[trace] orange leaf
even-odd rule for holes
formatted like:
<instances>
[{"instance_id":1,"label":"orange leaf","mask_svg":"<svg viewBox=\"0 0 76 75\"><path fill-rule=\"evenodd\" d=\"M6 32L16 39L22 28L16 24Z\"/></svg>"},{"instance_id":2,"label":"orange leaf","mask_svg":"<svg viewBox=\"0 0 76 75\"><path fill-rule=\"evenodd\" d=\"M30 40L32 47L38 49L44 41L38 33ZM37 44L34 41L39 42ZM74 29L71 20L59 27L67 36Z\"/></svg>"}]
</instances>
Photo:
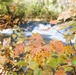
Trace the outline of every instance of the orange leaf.
<instances>
[{"instance_id":1,"label":"orange leaf","mask_svg":"<svg viewBox=\"0 0 76 75\"><path fill-rule=\"evenodd\" d=\"M65 75L65 71L63 70L57 70L55 74L56 75Z\"/></svg>"},{"instance_id":2,"label":"orange leaf","mask_svg":"<svg viewBox=\"0 0 76 75\"><path fill-rule=\"evenodd\" d=\"M50 45L45 45L43 46L38 46L37 48L33 48L30 53L33 58L33 60L35 60L38 64L42 65L43 62L44 64L44 60L49 58L50 57L51 49Z\"/></svg>"},{"instance_id":3,"label":"orange leaf","mask_svg":"<svg viewBox=\"0 0 76 75\"><path fill-rule=\"evenodd\" d=\"M17 44L14 50L14 57L16 57L23 52L25 47L23 43L19 43L21 44Z\"/></svg>"},{"instance_id":4,"label":"orange leaf","mask_svg":"<svg viewBox=\"0 0 76 75\"><path fill-rule=\"evenodd\" d=\"M61 41L60 41L55 40L51 41L52 50L53 50L58 53L61 54L65 53L64 52L64 46Z\"/></svg>"},{"instance_id":5,"label":"orange leaf","mask_svg":"<svg viewBox=\"0 0 76 75\"><path fill-rule=\"evenodd\" d=\"M43 39L40 35L41 34L36 33L38 34L34 34L30 37L30 41L28 42L29 46L30 44L32 48L36 48L37 47L45 44L44 40Z\"/></svg>"}]
</instances>

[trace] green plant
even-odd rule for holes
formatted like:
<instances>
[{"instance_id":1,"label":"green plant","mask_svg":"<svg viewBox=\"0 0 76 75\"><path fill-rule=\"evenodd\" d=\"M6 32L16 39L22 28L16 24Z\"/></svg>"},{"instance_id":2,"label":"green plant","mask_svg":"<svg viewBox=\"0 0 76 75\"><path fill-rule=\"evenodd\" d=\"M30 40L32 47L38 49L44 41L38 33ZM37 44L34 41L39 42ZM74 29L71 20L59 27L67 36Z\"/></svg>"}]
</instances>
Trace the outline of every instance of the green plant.
<instances>
[{"instance_id":1,"label":"green plant","mask_svg":"<svg viewBox=\"0 0 76 75\"><path fill-rule=\"evenodd\" d=\"M34 34L28 39L29 41L27 45L24 41L28 40L24 37L22 32L18 34L13 34L12 37L13 41L9 41L9 39L8 38L3 41L3 44L7 43L5 41L7 41L8 45L6 46L7 45L2 45L1 43L1 48L0 48L2 52L1 52L0 56L1 54L0 59L1 57L0 61L2 59L6 59L4 63L2 65L0 62L0 65L4 68L3 70L5 71L5 75L7 73L8 75L12 74L15 75L19 75L23 74L24 75L24 74L29 75L54 75L52 74L57 75L66 75L64 74L68 75L68 72L70 72L74 74L75 75L76 71L76 55L75 57L76 50L75 52L72 46L68 46L64 45L61 41L53 40L48 44L45 43L42 37L38 34ZM16 41L14 41L15 37L15 35L19 35L18 36L16 39ZM21 31L20 27L19 29L19 33ZM1 53L4 52L3 54Z\"/></svg>"}]
</instances>

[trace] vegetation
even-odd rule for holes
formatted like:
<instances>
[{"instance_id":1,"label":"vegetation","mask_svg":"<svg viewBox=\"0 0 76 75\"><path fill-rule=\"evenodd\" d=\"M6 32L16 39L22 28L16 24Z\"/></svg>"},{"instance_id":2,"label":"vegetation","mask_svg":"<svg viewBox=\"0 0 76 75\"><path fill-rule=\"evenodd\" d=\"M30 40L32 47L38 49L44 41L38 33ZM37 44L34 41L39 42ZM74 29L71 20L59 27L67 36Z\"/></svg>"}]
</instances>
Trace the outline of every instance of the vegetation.
<instances>
[{"instance_id":1,"label":"vegetation","mask_svg":"<svg viewBox=\"0 0 76 75\"><path fill-rule=\"evenodd\" d=\"M25 0L16 2L15 0L11 0L3 1L1 0L0 8L1 6L0 11L1 9L0 14L7 14L8 13L14 16L20 16L21 18L22 14L26 14L24 15L23 15L25 19L36 18L42 18L48 20L51 18L49 17L53 17L53 19L57 19L59 12L56 7L57 7L55 3L53 2L42 2L36 1L32 2L28 1L30 2L26 1L26 2L23 1Z\"/></svg>"},{"instance_id":2,"label":"vegetation","mask_svg":"<svg viewBox=\"0 0 76 75\"><path fill-rule=\"evenodd\" d=\"M59 14L55 14L59 12L58 11L54 11L55 7L52 8L54 9L48 9L48 3L46 4L43 2L40 6L40 3L29 5L26 3L24 4L23 2L19 1L19 4L15 2L12 1L14 0L6 0L6 2L2 0L0 0L1 5L0 3L1 8L0 9L1 10L0 14L0 26L1 30L7 28L12 28L17 27L17 30L14 30L14 33L10 36L4 37L4 35L0 33L0 67L0 75L4 74L5 75L76 75L76 40L74 44L72 44L72 39L74 39L76 35L76 12L75 8L71 8L72 6L68 7L70 8L64 12L61 12L63 13L59 15L58 20L59 22L59 20L65 23L62 25L61 25L60 29L63 29L69 26L71 27L64 35L67 42L67 44L64 44L60 41L56 40L51 40L50 43L47 44L39 34L32 34L32 36L28 38L24 36L24 31L23 33L22 29L14 25L18 25L22 23L23 23L24 18L31 17L29 18L35 17L33 18L40 17L47 17L47 19L51 17L52 15L53 19L56 19L58 15ZM54 0L53 1L51 5L51 6L55 4ZM76 0L74 0L73 2L74 4ZM70 45L68 45L69 41L70 43ZM9 3L12 2L12 4ZM74 5L73 7L75 7ZM3 9L4 7L4 11ZM11 7L8 7L9 6Z\"/></svg>"},{"instance_id":3,"label":"vegetation","mask_svg":"<svg viewBox=\"0 0 76 75\"><path fill-rule=\"evenodd\" d=\"M69 75L69 73L71 73L70 75L75 75L76 73L76 51L72 46L64 45L61 41L55 40L50 41L50 43L48 44L46 44L42 37L38 34L33 34L28 40L30 41L27 43L24 42L28 39L25 36L24 38L22 31L21 33L21 30L19 34L14 34L10 37L8 38L4 38L0 45L0 60L3 62L0 62L0 68L4 71L0 72L3 73L7 75L13 74L14 75L25 75L23 74L30 75L48 75L46 74L51 75Z\"/></svg>"}]
</instances>

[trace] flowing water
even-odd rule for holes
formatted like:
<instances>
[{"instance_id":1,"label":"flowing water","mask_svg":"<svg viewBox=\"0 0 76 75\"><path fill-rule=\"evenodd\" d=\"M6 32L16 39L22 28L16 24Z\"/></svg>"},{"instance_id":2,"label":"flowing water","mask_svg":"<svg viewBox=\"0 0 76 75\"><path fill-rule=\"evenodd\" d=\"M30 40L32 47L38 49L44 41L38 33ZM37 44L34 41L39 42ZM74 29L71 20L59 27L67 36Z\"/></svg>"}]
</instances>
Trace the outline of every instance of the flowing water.
<instances>
[{"instance_id":1,"label":"flowing water","mask_svg":"<svg viewBox=\"0 0 76 75\"><path fill-rule=\"evenodd\" d=\"M20 29L21 27L24 33L24 36L28 37L32 36L32 33L38 33L42 36L46 43L50 42L49 41L54 39L62 41L64 43L66 43L66 39L63 37L65 37L64 33L67 33L65 32L71 28L72 27L68 26L65 28L61 30L58 30L59 26L60 25L51 25L50 23L46 22L42 22L30 21L32 22L28 22L22 25L20 25ZM13 29L6 29L8 30L3 30L1 33L8 35L10 35L14 32L12 31L16 29L11 30ZM75 43L76 35L75 36L75 37L72 41L72 43ZM70 31L69 30L69 32L70 32Z\"/></svg>"}]
</instances>

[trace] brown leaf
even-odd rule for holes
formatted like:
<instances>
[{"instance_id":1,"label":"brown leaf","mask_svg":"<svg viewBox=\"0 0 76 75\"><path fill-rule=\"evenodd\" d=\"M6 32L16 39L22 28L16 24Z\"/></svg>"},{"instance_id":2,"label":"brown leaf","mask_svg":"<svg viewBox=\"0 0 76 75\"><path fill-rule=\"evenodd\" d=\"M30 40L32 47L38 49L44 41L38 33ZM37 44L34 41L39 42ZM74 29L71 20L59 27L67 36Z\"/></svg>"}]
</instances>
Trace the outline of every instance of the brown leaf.
<instances>
[{"instance_id":1,"label":"brown leaf","mask_svg":"<svg viewBox=\"0 0 76 75\"><path fill-rule=\"evenodd\" d=\"M1 56L0 54L0 68L4 65L6 61L6 57L5 56Z\"/></svg>"},{"instance_id":2,"label":"brown leaf","mask_svg":"<svg viewBox=\"0 0 76 75\"><path fill-rule=\"evenodd\" d=\"M59 15L58 19L56 20L62 20L62 18L65 22L68 18L72 18L72 16L74 12L75 11L69 9L65 11L60 14Z\"/></svg>"},{"instance_id":3,"label":"brown leaf","mask_svg":"<svg viewBox=\"0 0 76 75\"><path fill-rule=\"evenodd\" d=\"M53 20L51 16L50 23L53 24L57 24L57 20Z\"/></svg>"}]
</instances>

